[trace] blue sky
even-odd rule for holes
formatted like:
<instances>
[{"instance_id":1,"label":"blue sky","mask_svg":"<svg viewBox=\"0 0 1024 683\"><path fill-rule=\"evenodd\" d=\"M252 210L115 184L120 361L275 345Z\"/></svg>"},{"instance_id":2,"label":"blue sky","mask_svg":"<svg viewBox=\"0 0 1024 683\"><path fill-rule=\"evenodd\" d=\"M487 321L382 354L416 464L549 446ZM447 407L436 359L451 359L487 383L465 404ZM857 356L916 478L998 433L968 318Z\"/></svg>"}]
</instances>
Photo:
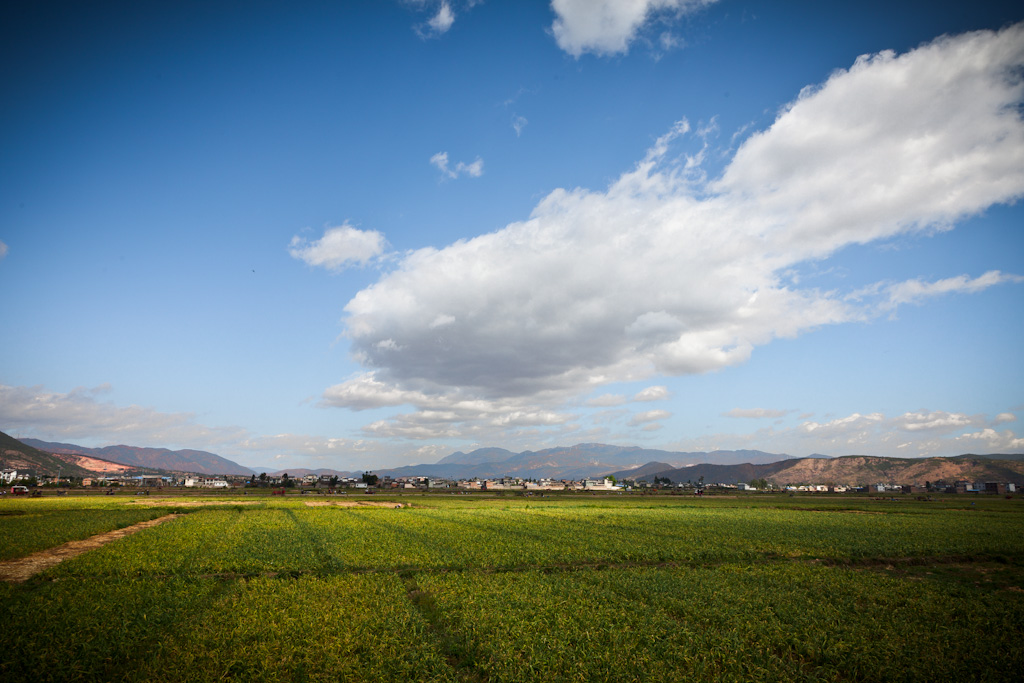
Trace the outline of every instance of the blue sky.
<instances>
[{"instance_id":1,"label":"blue sky","mask_svg":"<svg viewBox=\"0 0 1024 683\"><path fill-rule=\"evenodd\" d=\"M433 461L453 451L496 445L517 451L590 441L680 450L755 448L773 452L919 456L1024 451L1024 373L1019 340L1024 337L1024 121L1024 10L1016 3L557 0L553 2L385 0L362 3L24 3L0 9L0 267L0 430L17 435L96 446L116 443L211 450L251 466L369 468Z\"/></svg>"}]
</instances>

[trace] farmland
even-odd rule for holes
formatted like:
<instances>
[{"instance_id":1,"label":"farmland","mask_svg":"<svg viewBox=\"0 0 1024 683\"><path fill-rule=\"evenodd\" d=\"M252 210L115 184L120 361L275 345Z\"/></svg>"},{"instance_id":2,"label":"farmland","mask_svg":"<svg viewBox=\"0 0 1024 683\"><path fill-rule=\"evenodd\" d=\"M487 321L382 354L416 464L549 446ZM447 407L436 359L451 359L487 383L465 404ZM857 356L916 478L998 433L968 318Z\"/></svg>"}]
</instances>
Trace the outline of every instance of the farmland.
<instances>
[{"instance_id":1,"label":"farmland","mask_svg":"<svg viewBox=\"0 0 1024 683\"><path fill-rule=\"evenodd\" d=\"M405 681L1001 680L1024 663L1024 500L951 497L930 502L774 496L737 498L555 496L548 498L426 496L395 499L408 507L309 506L301 496L185 506L180 499L160 498L145 506L128 499L83 498L0 501L0 558L8 558L177 511L181 516L63 562L22 584L0 583L0 677L4 680L330 680Z\"/></svg>"}]
</instances>

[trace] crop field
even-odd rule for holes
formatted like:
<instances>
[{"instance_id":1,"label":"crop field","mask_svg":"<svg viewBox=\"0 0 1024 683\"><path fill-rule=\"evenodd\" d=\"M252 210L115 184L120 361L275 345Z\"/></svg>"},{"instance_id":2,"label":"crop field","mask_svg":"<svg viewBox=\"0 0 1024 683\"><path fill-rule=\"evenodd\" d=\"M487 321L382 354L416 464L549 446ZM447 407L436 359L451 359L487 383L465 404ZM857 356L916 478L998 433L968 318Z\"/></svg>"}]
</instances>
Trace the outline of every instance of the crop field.
<instances>
[{"instance_id":1,"label":"crop field","mask_svg":"<svg viewBox=\"0 0 1024 683\"><path fill-rule=\"evenodd\" d=\"M308 506L307 497L218 499L219 505L185 505L180 499L73 498L0 501L0 558L5 560L174 512L180 516L66 560L22 583L0 583L0 681L710 681L948 681L1013 679L1024 669L1024 499L950 497L934 501L879 501L855 497L687 497L573 496L538 498L439 495L396 497L405 507Z\"/></svg>"}]
</instances>

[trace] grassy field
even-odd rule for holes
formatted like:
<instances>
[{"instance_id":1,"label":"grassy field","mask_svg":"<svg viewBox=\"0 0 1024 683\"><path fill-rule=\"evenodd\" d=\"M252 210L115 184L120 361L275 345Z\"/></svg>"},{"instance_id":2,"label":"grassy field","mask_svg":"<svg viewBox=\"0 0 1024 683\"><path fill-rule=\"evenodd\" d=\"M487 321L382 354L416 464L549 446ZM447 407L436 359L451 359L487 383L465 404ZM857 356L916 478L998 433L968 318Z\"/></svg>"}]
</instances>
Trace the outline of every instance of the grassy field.
<instances>
[{"instance_id":1,"label":"grassy field","mask_svg":"<svg viewBox=\"0 0 1024 683\"><path fill-rule=\"evenodd\" d=\"M6 559L174 512L182 516L65 561L22 584L0 583L0 681L78 680L173 681L706 681L710 680L921 681L1007 680L1024 668L1024 499L950 497L929 502L841 497L742 496L734 498L557 496L538 498L438 495L394 498L408 507L308 506L344 498L323 496L171 498L98 497L0 501L0 558Z\"/></svg>"}]
</instances>

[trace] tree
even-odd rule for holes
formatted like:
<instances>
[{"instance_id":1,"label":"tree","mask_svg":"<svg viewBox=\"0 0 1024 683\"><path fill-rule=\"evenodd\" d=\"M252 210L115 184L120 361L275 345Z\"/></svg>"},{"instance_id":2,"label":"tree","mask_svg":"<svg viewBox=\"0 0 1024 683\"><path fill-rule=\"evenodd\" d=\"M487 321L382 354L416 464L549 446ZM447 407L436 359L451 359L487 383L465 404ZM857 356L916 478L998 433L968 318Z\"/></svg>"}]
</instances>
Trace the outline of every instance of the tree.
<instances>
[{"instance_id":1,"label":"tree","mask_svg":"<svg viewBox=\"0 0 1024 683\"><path fill-rule=\"evenodd\" d=\"M336 475L332 475L329 481L330 485L331 489L332 488L336 487L338 480L338 476Z\"/></svg>"},{"instance_id":2,"label":"tree","mask_svg":"<svg viewBox=\"0 0 1024 683\"><path fill-rule=\"evenodd\" d=\"M363 482L370 486L375 486L378 482L378 476L368 471L363 473L362 478Z\"/></svg>"}]
</instances>

